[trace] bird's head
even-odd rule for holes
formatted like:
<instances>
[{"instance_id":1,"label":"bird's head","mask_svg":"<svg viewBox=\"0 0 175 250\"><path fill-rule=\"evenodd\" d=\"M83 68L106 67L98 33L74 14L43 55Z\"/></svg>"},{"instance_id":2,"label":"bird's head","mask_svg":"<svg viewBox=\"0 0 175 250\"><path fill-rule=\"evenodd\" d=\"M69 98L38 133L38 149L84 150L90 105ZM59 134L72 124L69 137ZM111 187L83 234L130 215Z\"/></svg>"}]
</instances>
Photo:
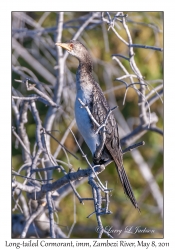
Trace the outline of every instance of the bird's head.
<instances>
[{"instance_id":1,"label":"bird's head","mask_svg":"<svg viewBox=\"0 0 175 250\"><path fill-rule=\"evenodd\" d=\"M76 40L71 40L65 43L55 43L55 45L59 46L67 50L70 55L71 53L71 55L76 57L79 61L87 61L88 59L91 60L90 57L90 56L87 50L83 44Z\"/></svg>"}]
</instances>

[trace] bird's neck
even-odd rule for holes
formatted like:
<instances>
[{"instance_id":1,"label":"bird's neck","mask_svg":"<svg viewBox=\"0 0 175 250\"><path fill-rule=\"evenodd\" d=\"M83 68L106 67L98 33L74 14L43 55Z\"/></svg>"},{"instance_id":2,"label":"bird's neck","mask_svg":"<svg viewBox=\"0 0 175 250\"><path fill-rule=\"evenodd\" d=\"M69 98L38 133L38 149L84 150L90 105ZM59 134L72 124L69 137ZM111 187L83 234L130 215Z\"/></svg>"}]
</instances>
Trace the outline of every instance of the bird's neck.
<instances>
[{"instance_id":1,"label":"bird's neck","mask_svg":"<svg viewBox=\"0 0 175 250\"><path fill-rule=\"evenodd\" d=\"M87 103L91 102L92 95L92 91L94 86L94 79L92 73L92 63L89 61L84 62L80 61L79 62L79 66L76 73L76 82L77 94L77 98L80 98L83 102Z\"/></svg>"},{"instance_id":2,"label":"bird's neck","mask_svg":"<svg viewBox=\"0 0 175 250\"><path fill-rule=\"evenodd\" d=\"M92 85L94 80L92 73L93 68L92 67L92 62L90 61L85 62L79 61L79 66L77 70L76 76L76 80L77 90L84 88L83 89L89 88L88 87L88 85Z\"/></svg>"}]
</instances>

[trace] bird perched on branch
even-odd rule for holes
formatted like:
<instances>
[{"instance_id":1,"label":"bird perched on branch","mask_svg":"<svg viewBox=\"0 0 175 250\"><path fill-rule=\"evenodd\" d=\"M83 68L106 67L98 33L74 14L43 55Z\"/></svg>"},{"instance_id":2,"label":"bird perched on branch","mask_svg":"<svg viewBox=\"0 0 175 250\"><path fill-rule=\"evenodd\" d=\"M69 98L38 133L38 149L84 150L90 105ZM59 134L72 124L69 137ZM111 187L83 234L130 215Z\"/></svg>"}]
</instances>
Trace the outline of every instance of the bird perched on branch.
<instances>
[{"instance_id":1,"label":"bird perched on branch","mask_svg":"<svg viewBox=\"0 0 175 250\"><path fill-rule=\"evenodd\" d=\"M91 56L83 44L78 41L72 40L65 43L56 43L56 45L61 47L65 49L73 56L77 58L79 62L79 66L77 70L76 77L76 82L77 94L75 104L75 115L78 128L93 155L93 162L96 164L103 164L107 161L111 159L115 162L116 168L119 175L120 180L123 187L124 191L131 201L135 208L139 209L137 202L135 198L128 178L123 165L123 154L121 149L117 123L112 112L109 114L110 109L106 99L99 85L93 77L93 68ZM90 116L85 108L82 108L80 101L87 105L93 117L97 122L96 124ZM105 124L105 128L100 130L99 133L95 133L99 127L96 125L99 124L99 125L103 124L107 116L108 114L108 118Z\"/></svg>"}]
</instances>

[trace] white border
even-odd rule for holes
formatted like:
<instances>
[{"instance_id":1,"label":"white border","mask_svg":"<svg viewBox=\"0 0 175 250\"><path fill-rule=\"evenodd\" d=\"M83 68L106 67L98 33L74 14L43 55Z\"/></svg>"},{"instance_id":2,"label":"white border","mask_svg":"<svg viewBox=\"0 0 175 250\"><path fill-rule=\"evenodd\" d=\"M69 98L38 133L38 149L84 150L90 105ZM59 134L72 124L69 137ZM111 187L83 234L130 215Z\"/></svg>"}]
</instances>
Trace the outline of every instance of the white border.
<instances>
[{"instance_id":1,"label":"white border","mask_svg":"<svg viewBox=\"0 0 175 250\"><path fill-rule=\"evenodd\" d=\"M0 27L1 38L0 43L0 70L1 74L0 105L1 110L0 135L0 152L1 158L0 171L4 173L5 171L5 178L0 178L1 201L0 204L0 245L1 249L5 249L4 240L11 240L10 230L11 226L10 209L10 203L11 191L10 187L11 153L11 83L11 11L47 11L45 10L54 11L56 10L61 11L87 11L106 10L111 11L115 10L130 11L164 11L165 26L164 24L165 31L164 34L165 50L164 54L165 58L164 64L165 104L165 120L164 159L165 175L164 182L165 198L164 202L165 216L164 222L165 228L163 240L159 239L159 242L170 242L170 249L173 249L175 241L174 230L175 217L174 206L175 174L175 145L175 113L174 109L175 91L174 92L175 84L173 74L175 70L174 55L174 6L173 1L166 2L162 0L156 1L151 0L143 1L133 1L129 0L121 1L96 1L92 0L84 1L67 0L63 2L59 1L39 1L33 0L27 1L11 0L5 1L1 0ZM127 240L127 242L132 242L135 240ZM149 249L156 249L153 247L149 247ZM146 242L151 242L148 240L143 240ZM136 249L145 249L139 247ZM25 249L33 249L29 247ZM90 242L89 238L87 241Z\"/></svg>"}]
</instances>

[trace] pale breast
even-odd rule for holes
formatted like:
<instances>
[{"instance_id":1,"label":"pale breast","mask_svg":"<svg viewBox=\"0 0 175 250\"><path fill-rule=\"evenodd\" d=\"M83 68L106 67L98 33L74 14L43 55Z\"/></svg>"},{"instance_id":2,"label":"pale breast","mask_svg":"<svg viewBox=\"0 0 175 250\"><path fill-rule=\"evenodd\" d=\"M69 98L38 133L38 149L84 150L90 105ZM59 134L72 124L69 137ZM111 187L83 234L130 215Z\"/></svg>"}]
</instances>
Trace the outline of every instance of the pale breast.
<instances>
[{"instance_id":1,"label":"pale breast","mask_svg":"<svg viewBox=\"0 0 175 250\"><path fill-rule=\"evenodd\" d=\"M77 93L77 95L75 103L75 116L77 125L79 130L85 141L92 153L93 154L95 153L96 149L96 145L99 145L99 135L95 135L91 119L88 114L86 110L86 109L81 107L81 103L78 101L78 97L79 98L85 103L90 105L91 99L91 95L92 93L90 89L89 88L89 92L86 88L86 92L79 90Z\"/></svg>"}]
</instances>

